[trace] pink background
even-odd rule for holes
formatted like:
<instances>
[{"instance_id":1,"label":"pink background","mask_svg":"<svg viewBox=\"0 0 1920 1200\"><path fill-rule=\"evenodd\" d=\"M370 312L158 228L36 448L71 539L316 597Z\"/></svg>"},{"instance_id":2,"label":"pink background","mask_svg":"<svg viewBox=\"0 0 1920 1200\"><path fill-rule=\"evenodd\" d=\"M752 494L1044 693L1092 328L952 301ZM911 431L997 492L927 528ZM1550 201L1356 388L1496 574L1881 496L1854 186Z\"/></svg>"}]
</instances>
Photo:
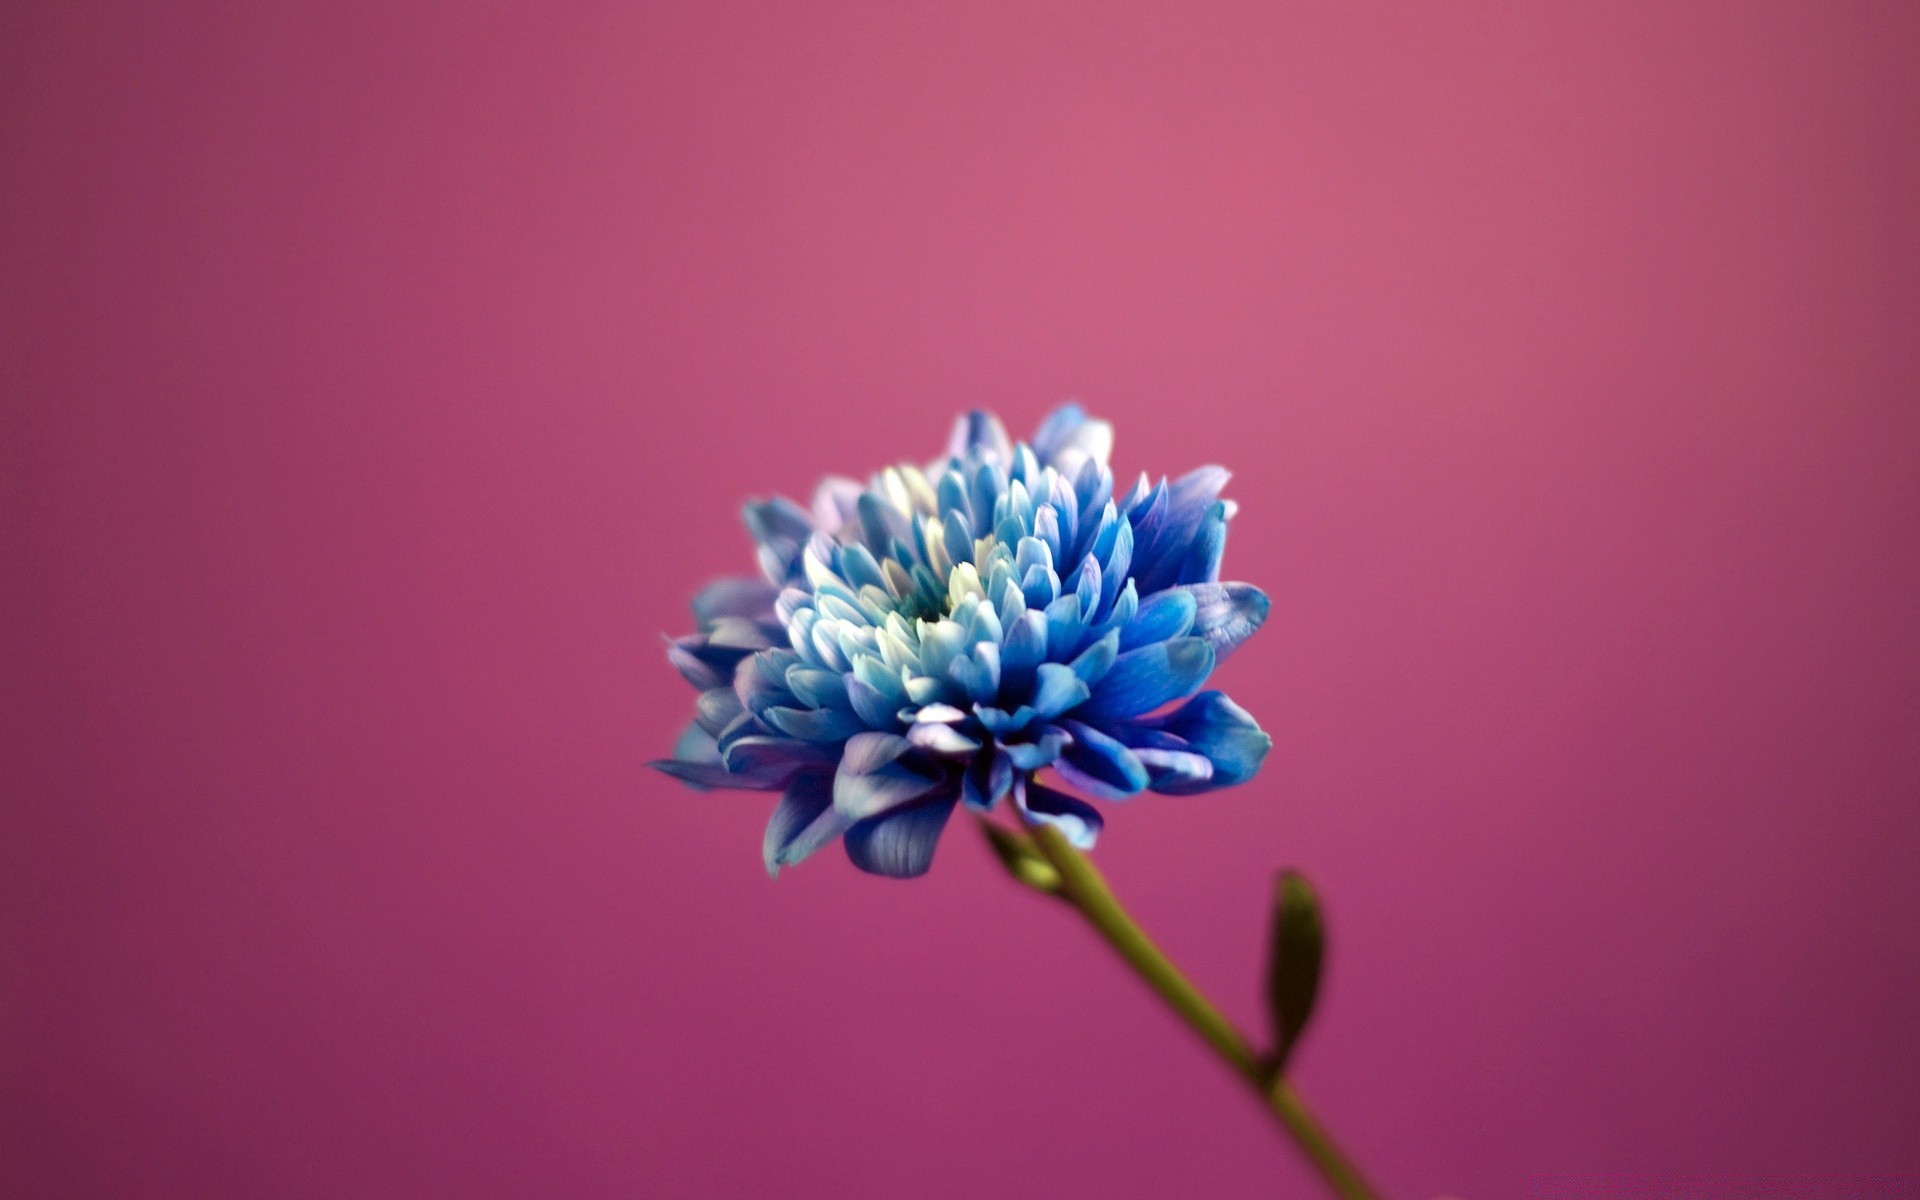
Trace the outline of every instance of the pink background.
<instances>
[{"instance_id":1,"label":"pink background","mask_svg":"<svg viewBox=\"0 0 1920 1200\"><path fill-rule=\"evenodd\" d=\"M1021 429L1069 394L1117 422L1121 468L1236 467L1230 573L1275 595L1275 619L1223 674L1279 743L1256 784L1211 798L1146 798L1115 814L1099 858L1162 941L1238 1018L1252 1024L1269 873L1298 863L1322 884L1336 946L1322 1011L1298 1065L1303 1089L1393 1196L1508 1197L1563 1174L1920 1172L1920 875L1920 11L1907 4L1608 3L1460 7L973 5L928 9L727 5L11 4L0 17L0 737L0 1172L8 1195L44 1197L1310 1196L1314 1184L1257 1108L1064 911L1009 884L962 825L918 884L861 877L835 851L770 884L758 861L766 796L688 793L641 765L668 747L692 699L658 650L701 580L750 562L735 510L744 495L933 453L956 409L990 404Z\"/></svg>"}]
</instances>

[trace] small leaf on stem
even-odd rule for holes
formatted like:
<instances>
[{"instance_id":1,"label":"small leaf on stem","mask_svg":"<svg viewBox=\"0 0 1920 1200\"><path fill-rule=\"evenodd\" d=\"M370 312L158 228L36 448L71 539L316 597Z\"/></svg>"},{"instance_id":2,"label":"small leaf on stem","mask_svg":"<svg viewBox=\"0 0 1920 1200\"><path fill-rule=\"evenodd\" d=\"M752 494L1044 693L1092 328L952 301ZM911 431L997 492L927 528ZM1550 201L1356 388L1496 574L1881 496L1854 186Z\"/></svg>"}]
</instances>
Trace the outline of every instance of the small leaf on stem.
<instances>
[{"instance_id":1,"label":"small leaf on stem","mask_svg":"<svg viewBox=\"0 0 1920 1200\"><path fill-rule=\"evenodd\" d=\"M1043 855L1030 836L1006 828L983 818L980 824L992 848L1010 874L1020 882L1045 894L1058 894L1061 889L1061 879L1058 870Z\"/></svg>"},{"instance_id":2,"label":"small leaf on stem","mask_svg":"<svg viewBox=\"0 0 1920 1200\"><path fill-rule=\"evenodd\" d=\"M1279 873L1272 924L1267 983L1267 1000L1276 1042L1270 1068L1277 1079L1313 1010L1320 976L1324 951L1324 930L1317 895L1304 876L1290 868Z\"/></svg>"}]
</instances>

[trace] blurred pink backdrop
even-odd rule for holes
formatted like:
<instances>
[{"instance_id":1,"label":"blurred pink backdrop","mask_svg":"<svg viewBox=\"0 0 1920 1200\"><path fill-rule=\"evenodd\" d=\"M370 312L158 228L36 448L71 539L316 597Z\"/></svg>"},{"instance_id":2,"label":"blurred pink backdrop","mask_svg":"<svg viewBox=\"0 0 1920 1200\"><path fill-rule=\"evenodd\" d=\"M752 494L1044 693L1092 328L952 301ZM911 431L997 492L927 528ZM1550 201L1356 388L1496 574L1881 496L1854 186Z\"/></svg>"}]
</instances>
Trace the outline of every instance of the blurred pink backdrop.
<instances>
[{"instance_id":1,"label":"blurred pink backdrop","mask_svg":"<svg viewBox=\"0 0 1920 1200\"><path fill-rule=\"evenodd\" d=\"M1920 10L1903 4L1615 3L1396 7L573 5L10 4L0 16L0 737L0 1172L8 1195L43 1197L1311 1196L1317 1186L1249 1099L1066 912L1009 884L962 825L918 884L861 877L834 851L769 883L758 860L767 796L690 793L642 767L671 744L692 697L659 654L701 580L749 564L739 500L934 452L957 409L991 405L1020 430L1069 394L1116 422L1124 471L1230 464L1240 505L1227 570L1272 592L1276 616L1223 678L1278 738L1269 770L1237 793L1139 800L1113 818L1099 860L1180 962L1251 1025L1270 872L1297 863L1322 885L1335 946L1321 1013L1298 1062L1302 1088L1393 1197L1524 1195L1572 1175L1862 1175L1920 1171L1920 877Z\"/></svg>"}]
</instances>

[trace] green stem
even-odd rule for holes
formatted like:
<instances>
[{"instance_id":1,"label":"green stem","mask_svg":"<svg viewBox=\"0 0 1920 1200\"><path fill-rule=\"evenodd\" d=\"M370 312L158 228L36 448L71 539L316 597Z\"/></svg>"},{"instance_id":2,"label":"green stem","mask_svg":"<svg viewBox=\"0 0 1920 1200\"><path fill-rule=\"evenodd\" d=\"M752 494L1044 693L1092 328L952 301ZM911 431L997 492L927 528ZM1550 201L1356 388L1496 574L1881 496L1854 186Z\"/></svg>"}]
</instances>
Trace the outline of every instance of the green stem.
<instances>
[{"instance_id":1,"label":"green stem","mask_svg":"<svg viewBox=\"0 0 1920 1200\"><path fill-rule=\"evenodd\" d=\"M1028 822L1020 818L1040 851L1059 873L1062 896L1075 906L1142 979L1254 1089L1342 1200L1376 1200L1376 1195L1310 1111L1301 1096L1284 1078L1273 1075L1230 1021L1176 967L1123 908L1096 867L1056 829L1044 823Z\"/></svg>"}]
</instances>

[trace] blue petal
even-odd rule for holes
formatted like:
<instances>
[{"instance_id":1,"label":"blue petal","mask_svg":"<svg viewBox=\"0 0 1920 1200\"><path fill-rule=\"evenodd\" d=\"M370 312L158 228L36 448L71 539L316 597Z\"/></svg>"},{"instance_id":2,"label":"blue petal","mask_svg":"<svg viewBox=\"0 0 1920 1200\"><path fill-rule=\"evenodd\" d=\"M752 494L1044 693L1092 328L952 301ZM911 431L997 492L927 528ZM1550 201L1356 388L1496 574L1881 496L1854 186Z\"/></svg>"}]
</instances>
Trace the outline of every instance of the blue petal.
<instances>
[{"instance_id":1,"label":"blue petal","mask_svg":"<svg viewBox=\"0 0 1920 1200\"><path fill-rule=\"evenodd\" d=\"M1190 751L1190 745L1185 740L1162 729L1133 721L1114 721L1103 724L1102 730L1136 751L1144 749Z\"/></svg>"},{"instance_id":2,"label":"blue petal","mask_svg":"<svg viewBox=\"0 0 1920 1200\"><path fill-rule=\"evenodd\" d=\"M963 639L964 631L956 621L939 620L920 627L918 652L924 672L937 678L946 678L947 669L953 659L967 648Z\"/></svg>"},{"instance_id":3,"label":"blue petal","mask_svg":"<svg viewBox=\"0 0 1920 1200\"><path fill-rule=\"evenodd\" d=\"M759 714L772 707L793 705L794 700L785 683L785 673L790 667L803 661L789 650L763 650L745 658L734 670L732 681L737 695L747 710Z\"/></svg>"},{"instance_id":4,"label":"blue petal","mask_svg":"<svg viewBox=\"0 0 1920 1200\"><path fill-rule=\"evenodd\" d=\"M974 534L964 519L965 513L958 512L946 519L944 534L944 546L948 557L955 565L972 562L974 550Z\"/></svg>"},{"instance_id":5,"label":"blue petal","mask_svg":"<svg viewBox=\"0 0 1920 1200\"><path fill-rule=\"evenodd\" d=\"M1051 570L1054 564L1052 554L1045 541L1033 536L1024 536L1017 541L1014 569L1016 577L1024 577L1031 568L1040 566Z\"/></svg>"},{"instance_id":6,"label":"blue petal","mask_svg":"<svg viewBox=\"0 0 1920 1200\"><path fill-rule=\"evenodd\" d=\"M1027 607L1024 595L1012 577L1011 567L1006 570L1004 586L997 582L1001 577L1001 573L997 568L994 574L994 585L998 594L997 610L1000 622L1011 634L1011 625L1025 614Z\"/></svg>"},{"instance_id":7,"label":"blue petal","mask_svg":"<svg viewBox=\"0 0 1920 1200\"><path fill-rule=\"evenodd\" d=\"M789 626L798 612L803 608L812 609L812 593L807 589L796 586L788 586L780 590L773 603L772 610L774 623L783 626Z\"/></svg>"},{"instance_id":8,"label":"blue petal","mask_svg":"<svg viewBox=\"0 0 1920 1200\"><path fill-rule=\"evenodd\" d=\"M1250 778L1259 770L1272 746L1272 740L1245 710L1219 691L1205 691L1195 696L1179 708L1152 722L1186 740L1195 752L1205 755L1213 764L1212 775L1204 786L1194 790L1209 790L1238 784Z\"/></svg>"},{"instance_id":9,"label":"blue petal","mask_svg":"<svg viewBox=\"0 0 1920 1200\"><path fill-rule=\"evenodd\" d=\"M938 512L949 531L957 527L963 530L969 537L968 554L965 559L955 558L955 562L970 560L971 552L970 540L974 529L974 519L968 499L966 481L958 471L949 470L942 473L936 487Z\"/></svg>"},{"instance_id":10,"label":"blue petal","mask_svg":"<svg viewBox=\"0 0 1920 1200\"><path fill-rule=\"evenodd\" d=\"M948 446L948 454L951 459L967 460L979 458L1004 464L1010 463L1012 456L1011 441L999 418L990 412L976 410L963 415L957 421Z\"/></svg>"},{"instance_id":11,"label":"blue petal","mask_svg":"<svg viewBox=\"0 0 1920 1200\"><path fill-rule=\"evenodd\" d=\"M1033 450L1042 462L1071 477L1086 463L1104 468L1113 447L1113 427L1107 422L1087 418L1077 405L1067 405L1051 414L1034 436Z\"/></svg>"},{"instance_id":12,"label":"blue petal","mask_svg":"<svg viewBox=\"0 0 1920 1200\"><path fill-rule=\"evenodd\" d=\"M760 716L783 732L793 737L814 742L838 742L868 729L861 719L853 713L841 709L819 708L769 707Z\"/></svg>"},{"instance_id":13,"label":"blue petal","mask_svg":"<svg viewBox=\"0 0 1920 1200\"><path fill-rule=\"evenodd\" d=\"M963 778L963 800L971 808L981 811L988 811L1011 789L1015 773L1011 761L1005 751L995 748L992 752L979 754L970 764Z\"/></svg>"},{"instance_id":14,"label":"blue petal","mask_svg":"<svg viewBox=\"0 0 1920 1200\"><path fill-rule=\"evenodd\" d=\"M1011 548L1016 546L1025 535L1031 532L1034 512L1033 498L1027 485L1016 477L1009 485L1004 501L1005 509L1005 520L996 522L997 528L1009 525L1017 528L1020 532L1001 538L1002 542Z\"/></svg>"},{"instance_id":15,"label":"blue petal","mask_svg":"<svg viewBox=\"0 0 1920 1200\"><path fill-rule=\"evenodd\" d=\"M1098 561L1091 556L1082 561L1075 573L1076 578L1070 587L1076 595L1083 620L1091 621L1100 605L1103 592L1102 570Z\"/></svg>"},{"instance_id":16,"label":"blue petal","mask_svg":"<svg viewBox=\"0 0 1920 1200\"><path fill-rule=\"evenodd\" d=\"M1051 568L1057 564L1063 566L1060 561L1063 550L1063 540L1060 511L1050 500L1038 508L1035 515L1035 535L1048 550L1047 564Z\"/></svg>"},{"instance_id":17,"label":"blue petal","mask_svg":"<svg viewBox=\"0 0 1920 1200\"><path fill-rule=\"evenodd\" d=\"M1015 442L1013 450L1013 465L1010 472L1010 478L1027 486L1030 490L1039 477L1041 466L1030 446L1023 442Z\"/></svg>"},{"instance_id":18,"label":"blue petal","mask_svg":"<svg viewBox=\"0 0 1920 1200\"><path fill-rule=\"evenodd\" d=\"M1034 452L1043 462L1051 462L1054 456L1065 447L1074 434L1087 422L1086 412L1078 403L1068 402L1057 407L1045 417L1029 440Z\"/></svg>"},{"instance_id":19,"label":"blue petal","mask_svg":"<svg viewBox=\"0 0 1920 1200\"><path fill-rule=\"evenodd\" d=\"M1045 656L1047 644L1046 620L1044 612L1030 610L1023 613L1008 626L1006 639L1001 652L1001 691L1013 697L1023 697L1032 685L1035 669Z\"/></svg>"},{"instance_id":20,"label":"blue petal","mask_svg":"<svg viewBox=\"0 0 1920 1200\"><path fill-rule=\"evenodd\" d=\"M1118 539L1120 529L1127 524L1126 519L1118 514L1113 503L1109 501L1102 509L1097 521L1083 535L1089 542L1082 552L1085 557L1102 563L1110 557Z\"/></svg>"},{"instance_id":21,"label":"blue petal","mask_svg":"<svg viewBox=\"0 0 1920 1200\"><path fill-rule=\"evenodd\" d=\"M808 628L807 637L814 652L813 659L827 668L844 672L852 667L835 633L836 624L828 621L817 621Z\"/></svg>"},{"instance_id":22,"label":"blue petal","mask_svg":"<svg viewBox=\"0 0 1920 1200\"><path fill-rule=\"evenodd\" d=\"M969 700L975 703L991 703L999 690L1001 679L1000 647L992 643L981 643L974 646L968 655L955 658L949 667L949 675L965 692Z\"/></svg>"},{"instance_id":23,"label":"blue petal","mask_svg":"<svg viewBox=\"0 0 1920 1200\"><path fill-rule=\"evenodd\" d=\"M743 517L757 547L756 556L767 579L774 584L783 584L796 578L801 572L803 551L813 532L809 516L805 510L782 496L771 500L750 502L743 508Z\"/></svg>"},{"instance_id":24,"label":"blue petal","mask_svg":"<svg viewBox=\"0 0 1920 1200\"><path fill-rule=\"evenodd\" d=\"M721 761L721 756L713 734L697 720L685 728L674 745L673 758L678 761L715 763Z\"/></svg>"},{"instance_id":25,"label":"blue petal","mask_svg":"<svg viewBox=\"0 0 1920 1200\"><path fill-rule=\"evenodd\" d=\"M910 703L897 714L903 722L911 720L918 707L933 703L950 694L951 690L944 681L928 676L915 675L904 680Z\"/></svg>"},{"instance_id":26,"label":"blue petal","mask_svg":"<svg viewBox=\"0 0 1920 1200\"><path fill-rule=\"evenodd\" d=\"M972 645L989 644L998 645L1003 639L1004 633L995 608L992 604L980 603L975 605L972 615L968 620L964 638L965 642Z\"/></svg>"},{"instance_id":27,"label":"blue petal","mask_svg":"<svg viewBox=\"0 0 1920 1200\"><path fill-rule=\"evenodd\" d=\"M816 585L815 605L821 617L843 622L857 627L872 625L872 616L865 609L855 593L831 581L822 581Z\"/></svg>"},{"instance_id":28,"label":"blue petal","mask_svg":"<svg viewBox=\"0 0 1920 1200\"><path fill-rule=\"evenodd\" d=\"M1117 630L1123 628L1137 613L1139 598L1134 580L1128 579L1107 610L1105 620L1099 623L1096 632L1103 634L1109 630Z\"/></svg>"},{"instance_id":29,"label":"blue petal","mask_svg":"<svg viewBox=\"0 0 1920 1200\"><path fill-rule=\"evenodd\" d=\"M849 691L854 681L862 682L886 700L889 712L907 703L908 695L904 684L895 670L889 669L881 659L868 652L857 656L849 681Z\"/></svg>"},{"instance_id":30,"label":"blue petal","mask_svg":"<svg viewBox=\"0 0 1920 1200\"><path fill-rule=\"evenodd\" d=\"M1059 596L1059 580L1052 569L1038 563L1027 569L1021 580L1020 586L1026 604L1030 611L1043 610Z\"/></svg>"},{"instance_id":31,"label":"blue petal","mask_svg":"<svg viewBox=\"0 0 1920 1200\"><path fill-rule=\"evenodd\" d=\"M976 705L974 710L977 718L988 731L996 736L1016 734L1026 729L1032 722L1036 714L1030 705L1022 705L1010 712L993 706Z\"/></svg>"},{"instance_id":32,"label":"blue petal","mask_svg":"<svg viewBox=\"0 0 1920 1200\"><path fill-rule=\"evenodd\" d=\"M1081 709L1089 719L1129 717L1144 713L1173 700L1190 694L1203 683L1214 667L1214 651L1203 638L1182 637L1144 647L1119 655L1110 671L1094 686L1091 700Z\"/></svg>"},{"instance_id":33,"label":"blue petal","mask_svg":"<svg viewBox=\"0 0 1920 1200\"><path fill-rule=\"evenodd\" d=\"M995 460L981 461L973 471L969 483L968 500L977 522L976 533L983 534L990 529L994 521L993 515L999 498L1006 491L1007 483L1003 469Z\"/></svg>"},{"instance_id":34,"label":"blue petal","mask_svg":"<svg viewBox=\"0 0 1920 1200\"><path fill-rule=\"evenodd\" d=\"M1171 485L1158 485L1143 501L1141 510L1130 513L1138 537L1134 573L1141 592L1149 594L1178 583L1199 581L1201 577L1190 576L1196 544L1206 536L1206 528L1218 518L1223 540L1225 508L1216 499L1230 476L1223 468L1208 466L1189 472Z\"/></svg>"},{"instance_id":35,"label":"blue petal","mask_svg":"<svg viewBox=\"0 0 1920 1200\"><path fill-rule=\"evenodd\" d=\"M1117 658L1119 635L1118 631L1113 631L1100 638L1074 659L1070 665L1075 674L1091 686L1101 680L1113 667Z\"/></svg>"},{"instance_id":36,"label":"blue petal","mask_svg":"<svg viewBox=\"0 0 1920 1200\"><path fill-rule=\"evenodd\" d=\"M881 496L871 491L862 493L857 502L857 510L862 538L865 545L876 557L890 557L892 542L910 537L911 533L903 515Z\"/></svg>"},{"instance_id":37,"label":"blue petal","mask_svg":"<svg viewBox=\"0 0 1920 1200\"><path fill-rule=\"evenodd\" d=\"M896 724L896 713L900 706L898 701L881 692L853 674L844 676L850 702L855 711L870 729L888 729Z\"/></svg>"},{"instance_id":38,"label":"blue petal","mask_svg":"<svg viewBox=\"0 0 1920 1200\"><path fill-rule=\"evenodd\" d=\"M743 519L755 542L763 545L783 540L796 542L803 545L814 534L813 526L808 511L785 497L776 496L770 499L749 501L743 507Z\"/></svg>"},{"instance_id":39,"label":"blue petal","mask_svg":"<svg viewBox=\"0 0 1920 1200\"><path fill-rule=\"evenodd\" d=\"M851 707L846 681L840 673L809 666L797 665L788 670L785 677L788 688L806 707L847 709Z\"/></svg>"},{"instance_id":40,"label":"blue petal","mask_svg":"<svg viewBox=\"0 0 1920 1200\"><path fill-rule=\"evenodd\" d=\"M1209 583L1217 581L1223 556L1227 530L1227 505L1223 502L1217 502L1207 515L1178 569L1174 583Z\"/></svg>"},{"instance_id":41,"label":"blue petal","mask_svg":"<svg viewBox=\"0 0 1920 1200\"><path fill-rule=\"evenodd\" d=\"M1112 476L1104 461L1089 460L1083 462L1072 474L1074 491L1082 522L1081 538L1086 535L1087 518L1099 512L1111 498ZM1076 538L1077 548L1080 539Z\"/></svg>"},{"instance_id":42,"label":"blue petal","mask_svg":"<svg viewBox=\"0 0 1920 1200\"><path fill-rule=\"evenodd\" d=\"M1048 661L1037 668L1036 685L1033 693L1032 708L1040 718L1049 719L1066 712L1090 697L1090 687L1069 666Z\"/></svg>"},{"instance_id":43,"label":"blue petal","mask_svg":"<svg viewBox=\"0 0 1920 1200\"><path fill-rule=\"evenodd\" d=\"M1206 465L1191 470L1173 482L1169 489L1169 498L1176 514L1190 521L1197 514L1205 511L1213 505L1231 477L1231 472L1219 465Z\"/></svg>"},{"instance_id":44,"label":"blue petal","mask_svg":"<svg viewBox=\"0 0 1920 1200\"><path fill-rule=\"evenodd\" d=\"M1247 583L1230 582L1226 583L1198 583L1174 590L1191 593L1196 603L1196 614L1192 630L1195 635L1203 637L1214 647L1217 663L1223 660L1263 624L1270 610L1270 599L1259 589Z\"/></svg>"},{"instance_id":45,"label":"blue petal","mask_svg":"<svg viewBox=\"0 0 1920 1200\"><path fill-rule=\"evenodd\" d=\"M1047 627L1047 658L1056 661L1065 661L1071 657L1086 632L1086 626L1081 619L1080 601L1076 594L1068 591L1045 608Z\"/></svg>"},{"instance_id":46,"label":"blue petal","mask_svg":"<svg viewBox=\"0 0 1920 1200\"><path fill-rule=\"evenodd\" d=\"M1168 543L1181 532L1169 528L1172 519L1166 484L1164 480L1135 500L1124 514L1133 531L1143 582L1147 571L1157 564Z\"/></svg>"},{"instance_id":47,"label":"blue petal","mask_svg":"<svg viewBox=\"0 0 1920 1200\"><path fill-rule=\"evenodd\" d=\"M1079 721L1066 721L1065 726L1075 739L1063 754L1062 765L1087 782L1087 789L1107 799L1121 799L1139 792L1148 784L1148 773L1133 751L1114 738Z\"/></svg>"},{"instance_id":48,"label":"blue petal","mask_svg":"<svg viewBox=\"0 0 1920 1200\"><path fill-rule=\"evenodd\" d=\"M846 831L843 840L849 859L860 869L869 873L898 878L917 877L929 869L941 833L954 808L954 799L950 798L915 806L858 822Z\"/></svg>"},{"instance_id":49,"label":"blue petal","mask_svg":"<svg viewBox=\"0 0 1920 1200\"><path fill-rule=\"evenodd\" d=\"M1120 631L1120 649L1126 651L1186 634L1194 623L1197 607L1195 598L1184 590L1173 589L1152 594L1142 601L1135 615Z\"/></svg>"},{"instance_id":50,"label":"blue petal","mask_svg":"<svg viewBox=\"0 0 1920 1200\"><path fill-rule=\"evenodd\" d=\"M841 574L856 591L863 586L873 586L884 591L887 587L886 578L879 564L865 546L855 543L841 548L840 565Z\"/></svg>"},{"instance_id":51,"label":"blue petal","mask_svg":"<svg viewBox=\"0 0 1920 1200\"><path fill-rule=\"evenodd\" d=\"M1045 726L1036 740L1029 742L1005 743L1002 747L1013 767L1022 772L1035 771L1054 763L1072 740L1071 734L1056 726Z\"/></svg>"},{"instance_id":52,"label":"blue petal","mask_svg":"<svg viewBox=\"0 0 1920 1200\"><path fill-rule=\"evenodd\" d=\"M1135 544L1131 527L1122 521L1119 527L1113 550L1103 562L1102 571L1103 575L1100 605L1104 608L1111 605L1117 597L1123 584L1129 587L1134 586L1134 582L1129 576Z\"/></svg>"},{"instance_id":53,"label":"blue petal","mask_svg":"<svg viewBox=\"0 0 1920 1200\"><path fill-rule=\"evenodd\" d=\"M939 790L953 787L943 776L922 771L902 759L914 748L907 739L884 733L864 732L848 741L833 786L834 805L842 814L854 819L869 818Z\"/></svg>"},{"instance_id":54,"label":"blue petal","mask_svg":"<svg viewBox=\"0 0 1920 1200\"><path fill-rule=\"evenodd\" d=\"M1015 791L1022 808L1031 819L1051 825L1060 830L1075 847L1091 850L1105 822L1097 810L1079 798L1030 781Z\"/></svg>"},{"instance_id":55,"label":"blue petal","mask_svg":"<svg viewBox=\"0 0 1920 1200\"><path fill-rule=\"evenodd\" d=\"M831 801L832 784L828 776L806 775L791 782L768 822L763 841L763 860L770 877L777 877L780 867L798 863L841 834L851 825L851 821L833 809Z\"/></svg>"}]
</instances>

